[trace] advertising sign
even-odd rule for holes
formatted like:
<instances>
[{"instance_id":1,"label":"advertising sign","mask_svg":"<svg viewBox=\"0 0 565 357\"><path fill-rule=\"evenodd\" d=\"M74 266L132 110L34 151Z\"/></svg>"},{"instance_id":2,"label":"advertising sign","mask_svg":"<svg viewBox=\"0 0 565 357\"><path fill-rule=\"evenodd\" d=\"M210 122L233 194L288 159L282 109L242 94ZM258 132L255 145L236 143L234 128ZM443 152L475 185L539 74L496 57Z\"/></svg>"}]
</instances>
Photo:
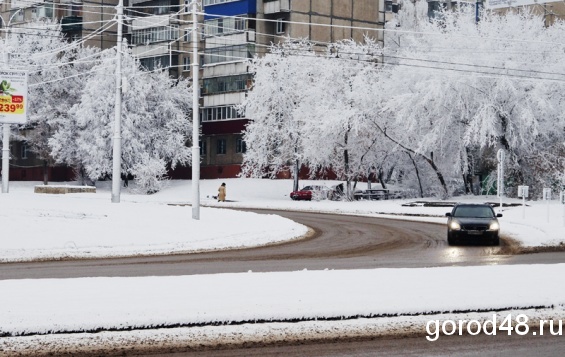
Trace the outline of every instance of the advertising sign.
<instances>
[{"instance_id":1,"label":"advertising sign","mask_svg":"<svg viewBox=\"0 0 565 357\"><path fill-rule=\"evenodd\" d=\"M27 88L28 76L27 72L22 71L0 70L0 123L13 124L24 124L27 120L27 105L28 97Z\"/></svg>"},{"instance_id":2,"label":"advertising sign","mask_svg":"<svg viewBox=\"0 0 565 357\"><path fill-rule=\"evenodd\" d=\"M485 3L485 8L490 9L497 9L515 7L532 5L539 4L543 4L549 2L556 1L554 0L487 0Z\"/></svg>"}]
</instances>

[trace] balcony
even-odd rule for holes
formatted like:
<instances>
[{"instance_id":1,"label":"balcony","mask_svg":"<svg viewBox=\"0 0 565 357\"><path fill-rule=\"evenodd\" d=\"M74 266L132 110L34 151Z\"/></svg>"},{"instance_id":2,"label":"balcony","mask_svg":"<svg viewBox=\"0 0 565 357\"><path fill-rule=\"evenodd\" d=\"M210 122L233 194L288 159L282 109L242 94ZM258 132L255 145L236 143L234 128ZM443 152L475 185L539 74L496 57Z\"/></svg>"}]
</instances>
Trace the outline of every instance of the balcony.
<instances>
[{"instance_id":1,"label":"balcony","mask_svg":"<svg viewBox=\"0 0 565 357\"><path fill-rule=\"evenodd\" d=\"M264 14L274 14L284 12L289 12L290 10L290 0L264 0Z\"/></svg>"},{"instance_id":2,"label":"balcony","mask_svg":"<svg viewBox=\"0 0 565 357\"><path fill-rule=\"evenodd\" d=\"M248 30L243 32L237 33L233 33L228 35L215 37L211 37L207 38L206 43L206 49L212 48L228 46L235 45L241 45L249 43L256 43L256 34L255 30Z\"/></svg>"},{"instance_id":3,"label":"balcony","mask_svg":"<svg viewBox=\"0 0 565 357\"><path fill-rule=\"evenodd\" d=\"M171 20L170 16L166 15L157 15L153 16L141 17L133 19L131 27L131 30L137 30L171 25Z\"/></svg>"}]
</instances>

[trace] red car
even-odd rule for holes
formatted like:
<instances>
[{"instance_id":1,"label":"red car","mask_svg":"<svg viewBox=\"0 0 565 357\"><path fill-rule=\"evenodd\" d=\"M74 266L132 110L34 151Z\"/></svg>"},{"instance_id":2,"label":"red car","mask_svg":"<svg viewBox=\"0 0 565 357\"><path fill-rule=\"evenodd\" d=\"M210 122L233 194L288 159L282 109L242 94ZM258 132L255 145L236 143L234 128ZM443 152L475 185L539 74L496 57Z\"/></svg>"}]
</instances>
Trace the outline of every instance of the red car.
<instances>
[{"instance_id":1,"label":"red car","mask_svg":"<svg viewBox=\"0 0 565 357\"><path fill-rule=\"evenodd\" d=\"M310 186L306 186L298 191L294 191L290 193L290 198L293 200L309 200L316 199L314 200L326 199L328 198L329 188L325 186L312 185Z\"/></svg>"}]
</instances>

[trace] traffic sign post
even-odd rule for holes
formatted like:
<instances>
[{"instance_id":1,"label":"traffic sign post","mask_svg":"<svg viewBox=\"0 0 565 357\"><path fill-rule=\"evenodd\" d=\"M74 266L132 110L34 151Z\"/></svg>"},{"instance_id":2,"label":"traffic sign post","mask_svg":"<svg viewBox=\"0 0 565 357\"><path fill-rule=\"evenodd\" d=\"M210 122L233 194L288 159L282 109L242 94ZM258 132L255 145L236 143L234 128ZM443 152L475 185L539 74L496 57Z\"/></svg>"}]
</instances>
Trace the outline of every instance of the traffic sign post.
<instances>
[{"instance_id":1,"label":"traffic sign post","mask_svg":"<svg viewBox=\"0 0 565 357\"><path fill-rule=\"evenodd\" d=\"M525 219L525 200L527 196L528 198L529 192L529 186L518 186L518 197L521 197L523 202L523 213L522 218Z\"/></svg>"},{"instance_id":2,"label":"traffic sign post","mask_svg":"<svg viewBox=\"0 0 565 357\"><path fill-rule=\"evenodd\" d=\"M550 216L550 208L549 204L551 199L551 188L544 188L543 191L543 201L544 199L547 203L547 221L549 224Z\"/></svg>"},{"instance_id":3,"label":"traffic sign post","mask_svg":"<svg viewBox=\"0 0 565 357\"><path fill-rule=\"evenodd\" d=\"M562 191L560 194L560 202L563 208L563 224L565 227L565 191Z\"/></svg>"},{"instance_id":4,"label":"traffic sign post","mask_svg":"<svg viewBox=\"0 0 565 357\"><path fill-rule=\"evenodd\" d=\"M497 167L497 197L499 198L500 202L500 209L502 209L502 200L504 189L504 167L505 153L503 149L499 149L497 153L498 166Z\"/></svg>"}]
</instances>

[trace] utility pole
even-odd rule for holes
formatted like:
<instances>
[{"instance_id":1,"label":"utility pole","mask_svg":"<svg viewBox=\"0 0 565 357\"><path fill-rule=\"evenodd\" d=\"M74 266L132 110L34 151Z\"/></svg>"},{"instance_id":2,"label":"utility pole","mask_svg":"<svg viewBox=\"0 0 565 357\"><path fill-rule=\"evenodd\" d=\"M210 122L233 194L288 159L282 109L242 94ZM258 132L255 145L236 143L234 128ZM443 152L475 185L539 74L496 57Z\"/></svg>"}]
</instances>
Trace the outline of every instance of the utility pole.
<instances>
[{"instance_id":1,"label":"utility pole","mask_svg":"<svg viewBox=\"0 0 565 357\"><path fill-rule=\"evenodd\" d=\"M2 162L2 193L9 193L9 169L10 151L9 147L10 131L10 123L3 123L3 131ZM9 54L6 50L4 53L4 63L7 70L9 67Z\"/></svg>"},{"instance_id":2,"label":"utility pole","mask_svg":"<svg viewBox=\"0 0 565 357\"><path fill-rule=\"evenodd\" d=\"M198 43L198 19L197 17L198 1L194 0L192 4L192 47L193 55L191 67L192 71L192 95L193 103L192 107L193 121L192 152L192 217L195 221L200 219L200 189L199 185L200 175L200 158L199 135L199 66Z\"/></svg>"},{"instance_id":3,"label":"utility pole","mask_svg":"<svg viewBox=\"0 0 565 357\"><path fill-rule=\"evenodd\" d=\"M122 39L123 35L122 31L123 15L123 0L119 0L118 4L116 8L117 12L117 29L116 52L115 86L115 116L113 142L113 160L112 183L112 192L111 203L120 203L121 171L121 110L122 102L121 63Z\"/></svg>"},{"instance_id":4,"label":"utility pole","mask_svg":"<svg viewBox=\"0 0 565 357\"><path fill-rule=\"evenodd\" d=\"M9 193L9 169L10 151L9 147L10 131L10 123L3 123L3 135L2 158L2 193ZM8 39L10 31L10 25L12 20L16 14L22 10L21 8L14 12L10 17L6 26L7 31L5 37L6 41ZM10 59L9 52L5 49L4 56L4 63L7 71L10 67L9 63ZM0 15L0 20L5 21Z\"/></svg>"}]
</instances>

